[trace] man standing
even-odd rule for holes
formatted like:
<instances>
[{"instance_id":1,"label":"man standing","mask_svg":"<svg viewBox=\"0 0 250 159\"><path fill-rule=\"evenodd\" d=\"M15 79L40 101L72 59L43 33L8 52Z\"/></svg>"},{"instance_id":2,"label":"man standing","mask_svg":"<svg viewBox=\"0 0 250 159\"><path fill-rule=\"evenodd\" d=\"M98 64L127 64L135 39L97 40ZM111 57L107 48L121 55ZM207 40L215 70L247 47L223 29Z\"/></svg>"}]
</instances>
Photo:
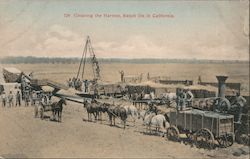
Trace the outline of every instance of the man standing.
<instances>
[{"instance_id":1,"label":"man standing","mask_svg":"<svg viewBox=\"0 0 250 159\"><path fill-rule=\"evenodd\" d=\"M1 96L2 100L2 107L5 107L6 105L6 95L4 91Z\"/></svg>"},{"instance_id":2,"label":"man standing","mask_svg":"<svg viewBox=\"0 0 250 159\"><path fill-rule=\"evenodd\" d=\"M238 93L237 91L235 100L234 105L238 106L239 110L239 114L238 119L236 123L240 123L241 121L242 114L243 108L244 107L246 103L246 99L245 98L241 96L239 92Z\"/></svg>"},{"instance_id":3,"label":"man standing","mask_svg":"<svg viewBox=\"0 0 250 159\"><path fill-rule=\"evenodd\" d=\"M178 94L178 101L179 99L178 103L177 108L178 106L178 110L181 110L185 109L186 105L186 94L183 89L181 89Z\"/></svg>"},{"instance_id":4,"label":"man standing","mask_svg":"<svg viewBox=\"0 0 250 159\"><path fill-rule=\"evenodd\" d=\"M192 105L192 101L194 97L193 93L188 89L186 91L186 100L187 104L186 102L187 106L191 106Z\"/></svg>"},{"instance_id":5,"label":"man standing","mask_svg":"<svg viewBox=\"0 0 250 159\"><path fill-rule=\"evenodd\" d=\"M16 107L18 104L20 108L21 105L21 95L19 91L17 91L16 96Z\"/></svg>"},{"instance_id":6,"label":"man standing","mask_svg":"<svg viewBox=\"0 0 250 159\"><path fill-rule=\"evenodd\" d=\"M148 71L147 76L147 80L150 80L150 75Z\"/></svg>"},{"instance_id":7,"label":"man standing","mask_svg":"<svg viewBox=\"0 0 250 159\"><path fill-rule=\"evenodd\" d=\"M85 80L84 82L85 92L88 92L88 84L89 86L88 80Z\"/></svg>"},{"instance_id":8,"label":"man standing","mask_svg":"<svg viewBox=\"0 0 250 159\"><path fill-rule=\"evenodd\" d=\"M9 107L13 107L14 104L13 100L13 96L12 91L10 91L8 97Z\"/></svg>"},{"instance_id":9,"label":"man standing","mask_svg":"<svg viewBox=\"0 0 250 159\"><path fill-rule=\"evenodd\" d=\"M123 70L119 72L121 75L121 82L124 83L124 71Z\"/></svg>"},{"instance_id":10,"label":"man standing","mask_svg":"<svg viewBox=\"0 0 250 159\"><path fill-rule=\"evenodd\" d=\"M24 97L25 96L24 98L25 102L25 106L29 106L29 92L25 91Z\"/></svg>"}]
</instances>

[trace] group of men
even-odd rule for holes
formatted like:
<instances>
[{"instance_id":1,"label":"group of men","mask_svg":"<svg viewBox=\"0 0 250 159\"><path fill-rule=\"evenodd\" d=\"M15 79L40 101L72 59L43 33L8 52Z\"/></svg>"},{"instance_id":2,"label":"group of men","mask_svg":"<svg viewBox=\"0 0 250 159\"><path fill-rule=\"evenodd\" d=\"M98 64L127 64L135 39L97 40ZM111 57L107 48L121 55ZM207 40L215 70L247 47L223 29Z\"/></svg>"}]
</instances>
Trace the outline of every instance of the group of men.
<instances>
[{"instance_id":1,"label":"group of men","mask_svg":"<svg viewBox=\"0 0 250 159\"><path fill-rule=\"evenodd\" d=\"M14 98L15 100L15 106L22 106L21 105L21 95L20 91L17 91L16 94L13 94L12 90L11 92L10 90L8 94L5 93L5 91L3 91L1 96L2 106L3 107L8 107L6 106L11 107L13 107L14 105Z\"/></svg>"},{"instance_id":2,"label":"group of men","mask_svg":"<svg viewBox=\"0 0 250 159\"><path fill-rule=\"evenodd\" d=\"M176 93L177 98L176 99L177 110L182 110L186 109L186 108L191 106L192 102L192 101L194 97L193 93L188 89L179 89Z\"/></svg>"},{"instance_id":3,"label":"group of men","mask_svg":"<svg viewBox=\"0 0 250 159\"><path fill-rule=\"evenodd\" d=\"M26 92L23 93L23 98L22 96L19 90L15 92L17 93L13 93L13 91L9 91L9 93L7 94L3 91L1 95L2 107L14 107L14 103L16 107L19 106L21 106L24 101L24 106L35 105L41 103L41 102L45 104L49 104L51 101L52 95L49 91L49 93L38 92L34 91L30 92L32 93Z\"/></svg>"},{"instance_id":4,"label":"group of men","mask_svg":"<svg viewBox=\"0 0 250 159\"><path fill-rule=\"evenodd\" d=\"M69 80L66 82L68 83L68 87L75 88L77 90L81 90L82 83L80 79L78 78L73 77L72 80L70 77Z\"/></svg>"},{"instance_id":5,"label":"group of men","mask_svg":"<svg viewBox=\"0 0 250 159\"><path fill-rule=\"evenodd\" d=\"M90 82L91 81L85 80L81 81L81 80L74 77L71 79L70 77L69 80L66 82L68 83L68 87L75 88L77 90L86 92L90 91L88 90Z\"/></svg>"}]
</instances>

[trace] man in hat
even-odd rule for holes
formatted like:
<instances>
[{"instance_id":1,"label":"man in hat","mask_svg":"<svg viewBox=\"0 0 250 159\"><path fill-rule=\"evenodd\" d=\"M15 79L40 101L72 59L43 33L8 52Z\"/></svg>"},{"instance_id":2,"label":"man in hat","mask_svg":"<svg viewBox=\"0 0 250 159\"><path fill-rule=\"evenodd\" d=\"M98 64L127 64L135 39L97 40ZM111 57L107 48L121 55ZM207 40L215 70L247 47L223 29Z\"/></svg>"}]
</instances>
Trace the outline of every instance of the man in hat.
<instances>
[{"instance_id":1,"label":"man in hat","mask_svg":"<svg viewBox=\"0 0 250 159\"><path fill-rule=\"evenodd\" d=\"M191 106L192 105L192 101L194 97L193 93L188 89L185 91L186 95L186 102L187 106Z\"/></svg>"},{"instance_id":2,"label":"man in hat","mask_svg":"<svg viewBox=\"0 0 250 159\"><path fill-rule=\"evenodd\" d=\"M158 110L156 106L151 102L148 102L148 104L149 108L147 112L149 113L152 112L156 114L157 115Z\"/></svg>"},{"instance_id":3,"label":"man in hat","mask_svg":"<svg viewBox=\"0 0 250 159\"><path fill-rule=\"evenodd\" d=\"M21 106L21 96L20 91L17 91L16 96L16 107L17 105Z\"/></svg>"},{"instance_id":4,"label":"man in hat","mask_svg":"<svg viewBox=\"0 0 250 159\"><path fill-rule=\"evenodd\" d=\"M10 91L8 97L9 107L13 107L14 106L13 97L12 91Z\"/></svg>"},{"instance_id":5,"label":"man in hat","mask_svg":"<svg viewBox=\"0 0 250 159\"><path fill-rule=\"evenodd\" d=\"M177 110L181 110L185 109L186 105L186 94L182 88L180 91L179 89L178 97L178 101Z\"/></svg>"},{"instance_id":6,"label":"man in hat","mask_svg":"<svg viewBox=\"0 0 250 159\"><path fill-rule=\"evenodd\" d=\"M26 90L24 94L25 106L29 106L29 92L27 91Z\"/></svg>"},{"instance_id":7,"label":"man in hat","mask_svg":"<svg viewBox=\"0 0 250 159\"><path fill-rule=\"evenodd\" d=\"M85 80L84 83L84 88L85 88L84 92L88 92L88 88L89 84L88 80Z\"/></svg>"},{"instance_id":8,"label":"man in hat","mask_svg":"<svg viewBox=\"0 0 250 159\"><path fill-rule=\"evenodd\" d=\"M238 93L237 91L235 100L232 105L235 107L238 107L239 109L239 113L238 118L236 123L240 123L241 122L243 107L244 107L246 103L246 99L245 98L241 96L239 92Z\"/></svg>"}]
</instances>

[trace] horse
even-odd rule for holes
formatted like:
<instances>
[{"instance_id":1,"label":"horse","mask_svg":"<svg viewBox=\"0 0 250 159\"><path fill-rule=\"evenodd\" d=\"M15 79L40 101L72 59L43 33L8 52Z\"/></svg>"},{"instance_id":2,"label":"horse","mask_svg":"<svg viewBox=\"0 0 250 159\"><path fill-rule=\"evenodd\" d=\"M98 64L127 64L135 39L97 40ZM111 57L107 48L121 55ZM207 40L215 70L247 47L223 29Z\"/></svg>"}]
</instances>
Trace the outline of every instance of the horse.
<instances>
[{"instance_id":1,"label":"horse","mask_svg":"<svg viewBox=\"0 0 250 159\"><path fill-rule=\"evenodd\" d=\"M57 102L55 102L51 104L51 111L52 109L53 118L55 118L56 114L58 119L58 120L56 121L61 122L62 114L63 106L64 105L62 104L67 105L66 102L67 101L63 98L62 98Z\"/></svg>"},{"instance_id":2,"label":"horse","mask_svg":"<svg viewBox=\"0 0 250 159\"><path fill-rule=\"evenodd\" d=\"M150 92L149 94L144 94L143 98L141 98L147 100L151 100L155 99L155 95L154 92Z\"/></svg>"},{"instance_id":3,"label":"horse","mask_svg":"<svg viewBox=\"0 0 250 159\"><path fill-rule=\"evenodd\" d=\"M144 125L146 125L146 132L148 129L151 135L151 128L152 126L155 127L156 133L162 132L162 135L163 137L166 132L166 127L167 129L170 125L168 120L167 115L163 114L165 115L160 114L156 115L154 113L150 113L150 114L146 116L144 121Z\"/></svg>"},{"instance_id":4,"label":"horse","mask_svg":"<svg viewBox=\"0 0 250 159\"><path fill-rule=\"evenodd\" d=\"M101 103L103 104L99 103L98 106L98 113L99 121L100 119L102 123L102 113L103 113L107 112L110 105L111 104L105 103Z\"/></svg>"},{"instance_id":5,"label":"horse","mask_svg":"<svg viewBox=\"0 0 250 159\"><path fill-rule=\"evenodd\" d=\"M165 93L161 94L161 98L160 96L161 99L166 101L168 106L175 107L176 107L176 101L177 97L176 93Z\"/></svg>"},{"instance_id":6,"label":"horse","mask_svg":"<svg viewBox=\"0 0 250 159\"><path fill-rule=\"evenodd\" d=\"M94 102L90 103L90 102L86 100L83 104L84 104L84 108L86 108L88 115L88 120L89 122L91 118L91 122L92 120L91 115L93 114L95 118L96 121L97 119L98 113L99 109L98 111L99 108L97 104L97 103Z\"/></svg>"},{"instance_id":7,"label":"horse","mask_svg":"<svg viewBox=\"0 0 250 159\"><path fill-rule=\"evenodd\" d=\"M137 109L134 105L124 105L123 108L125 108L127 115L128 117L130 115L133 119L134 127L135 125L136 117L140 116L139 115L139 113Z\"/></svg>"},{"instance_id":8,"label":"horse","mask_svg":"<svg viewBox=\"0 0 250 159\"><path fill-rule=\"evenodd\" d=\"M125 130L127 115L127 113L125 108L118 106L114 106L114 105L110 107L109 107L107 112L109 117L111 127L112 125L112 120L115 126L115 118L117 117L121 117L119 118L123 121L124 127Z\"/></svg>"}]
</instances>

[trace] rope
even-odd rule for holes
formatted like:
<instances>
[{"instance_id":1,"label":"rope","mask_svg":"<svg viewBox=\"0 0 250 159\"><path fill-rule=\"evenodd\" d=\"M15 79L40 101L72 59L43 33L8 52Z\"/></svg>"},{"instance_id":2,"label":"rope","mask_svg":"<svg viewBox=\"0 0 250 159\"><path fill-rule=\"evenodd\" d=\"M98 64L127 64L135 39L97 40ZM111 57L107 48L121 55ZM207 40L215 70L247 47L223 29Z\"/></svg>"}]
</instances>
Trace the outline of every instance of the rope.
<instances>
[{"instance_id":1,"label":"rope","mask_svg":"<svg viewBox=\"0 0 250 159\"><path fill-rule=\"evenodd\" d=\"M77 75L77 79L79 76L79 75L82 63L83 59L84 56L87 48L86 49L87 45L88 39L85 44L85 45L82 56L78 70ZM84 70L84 69L83 68L83 70Z\"/></svg>"}]
</instances>

